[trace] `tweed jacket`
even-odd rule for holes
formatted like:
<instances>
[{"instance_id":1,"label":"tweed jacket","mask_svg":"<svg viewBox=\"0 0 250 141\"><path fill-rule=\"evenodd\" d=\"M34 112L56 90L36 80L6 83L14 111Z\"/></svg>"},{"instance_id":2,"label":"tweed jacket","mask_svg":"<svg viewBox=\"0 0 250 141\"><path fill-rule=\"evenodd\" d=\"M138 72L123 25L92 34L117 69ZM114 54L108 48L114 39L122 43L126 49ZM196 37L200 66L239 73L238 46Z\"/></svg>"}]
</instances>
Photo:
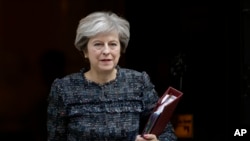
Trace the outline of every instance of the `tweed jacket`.
<instances>
[{"instance_id":1,"label":"tweed jacket","mask_svg":"<svg viewBox=\"0 0 250 141\"><path fill-rule=\"evenodd\" d=\"M104 140L113 141L134 141L137 134L140 134L141 124L142 119L148 117L156 103L158 99L158 95L154 88L147 73L124 68L117 67L116 79L104 84L98 84L85 78L84 73L87 69L82 68L79 72L70 74L62 78L55 79L51 86L50 93L48 99L47 117L48 117L47 123L48 141L106 141ZM174 133L173 126L169 122L164 133L157 138L162 141L173 141L177 139Z\"/></svg>"}]
</instances>

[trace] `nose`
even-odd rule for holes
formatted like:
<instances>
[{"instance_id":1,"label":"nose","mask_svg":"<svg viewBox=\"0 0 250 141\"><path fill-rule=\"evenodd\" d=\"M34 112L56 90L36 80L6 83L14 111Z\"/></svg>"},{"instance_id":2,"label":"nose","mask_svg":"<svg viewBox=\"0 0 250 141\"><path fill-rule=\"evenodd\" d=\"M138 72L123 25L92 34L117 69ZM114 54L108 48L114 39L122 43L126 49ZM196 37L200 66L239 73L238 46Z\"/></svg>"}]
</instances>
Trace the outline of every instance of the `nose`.
<instances>
[{"instance_id":1,"label":"nose","mask_svg":"<svg viewBox=\"0 0 250 141\"><path fill-rule=\"evenodd\" d=\"M107 45L105 45L102 52L105 56L106 55L110 53L110 47Z\"/></svg>"}]
</instances>

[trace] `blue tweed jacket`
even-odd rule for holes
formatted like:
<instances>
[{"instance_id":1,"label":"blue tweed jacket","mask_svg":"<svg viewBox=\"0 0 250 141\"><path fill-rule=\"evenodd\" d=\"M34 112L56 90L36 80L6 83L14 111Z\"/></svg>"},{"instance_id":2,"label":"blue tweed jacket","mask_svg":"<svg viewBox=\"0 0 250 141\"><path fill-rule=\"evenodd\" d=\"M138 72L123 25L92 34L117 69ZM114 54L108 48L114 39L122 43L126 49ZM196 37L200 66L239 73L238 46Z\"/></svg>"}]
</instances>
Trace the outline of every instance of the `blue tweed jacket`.
<instances>
[{"instance_id":1,"label":"blue tweed jacket","mask_svg":"<svg viewBox=\"0 0 250 141\"><path fill-rule=\"evenodd\" d=\"M137 134L140 134L140 121L150 114L158 99L158 96L150 79L146 72L139 72L134 70L121 68L118 65L117 70L116 79L101 85L88 80L84 76L85 68L81 69L80 72L71 74L59 79L55 79L52 85L48 100L47 117L48 115L47 125L48 137L48 141L128 141L134 141ZM158 137L160 141L174 141L177 139L174 133L173 126L169 122L164 133Z\"/></svg>"}]
</instances>

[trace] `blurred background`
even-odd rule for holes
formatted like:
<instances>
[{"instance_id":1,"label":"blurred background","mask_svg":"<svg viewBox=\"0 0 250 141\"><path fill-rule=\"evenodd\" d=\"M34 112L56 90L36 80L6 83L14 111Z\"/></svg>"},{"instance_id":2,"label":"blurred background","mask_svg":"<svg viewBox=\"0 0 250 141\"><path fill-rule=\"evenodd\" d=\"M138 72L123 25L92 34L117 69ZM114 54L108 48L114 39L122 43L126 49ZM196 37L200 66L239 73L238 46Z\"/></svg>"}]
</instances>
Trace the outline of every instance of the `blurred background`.
<instances>
[{"instance_id":1,"label":"blurred background","mask_svg":"<svg viewBox=\"0 0 250 141\"><path fill-rule=\"evenodd\" d=\"M249 124L249 102L250 104L249 93L250 52L249 48L250 26L250 5L248 1L244 0L235 3L227 1L213 2L204 2L154 1L102 0L12 0L0 0L0 141L6 141L15 140L46 141L46 101L52 81L56 78L78 71L83 67L82 58L74 46L75 33L79 20L91 12L98 10L106 10L113 11L129 20L131 27L131 38L127 52L120 64L125 67L148 72L159 94L161 96L169 85L183 91L184 95L173 116L173 122L178 133L179 140L206 141L228 140L232 135L235 129Z\"/></svg>"}]
</instances>

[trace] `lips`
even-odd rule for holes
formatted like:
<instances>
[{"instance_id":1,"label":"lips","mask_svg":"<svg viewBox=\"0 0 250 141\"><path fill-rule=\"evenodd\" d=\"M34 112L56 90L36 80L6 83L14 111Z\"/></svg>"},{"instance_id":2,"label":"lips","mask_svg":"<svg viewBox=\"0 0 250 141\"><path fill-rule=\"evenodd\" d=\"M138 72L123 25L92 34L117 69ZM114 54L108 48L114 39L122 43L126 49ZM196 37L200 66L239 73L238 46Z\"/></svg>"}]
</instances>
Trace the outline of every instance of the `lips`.
<instances>
[{"instance_id":1,"label":"lips","mask_svg":"<svg viewBox=\"0 0 250 141\"><path fill-rule=\"evenodd\" d=\"M101 61L111 61L111 59L101 59Z\"/></svg>"}]
</instances>

